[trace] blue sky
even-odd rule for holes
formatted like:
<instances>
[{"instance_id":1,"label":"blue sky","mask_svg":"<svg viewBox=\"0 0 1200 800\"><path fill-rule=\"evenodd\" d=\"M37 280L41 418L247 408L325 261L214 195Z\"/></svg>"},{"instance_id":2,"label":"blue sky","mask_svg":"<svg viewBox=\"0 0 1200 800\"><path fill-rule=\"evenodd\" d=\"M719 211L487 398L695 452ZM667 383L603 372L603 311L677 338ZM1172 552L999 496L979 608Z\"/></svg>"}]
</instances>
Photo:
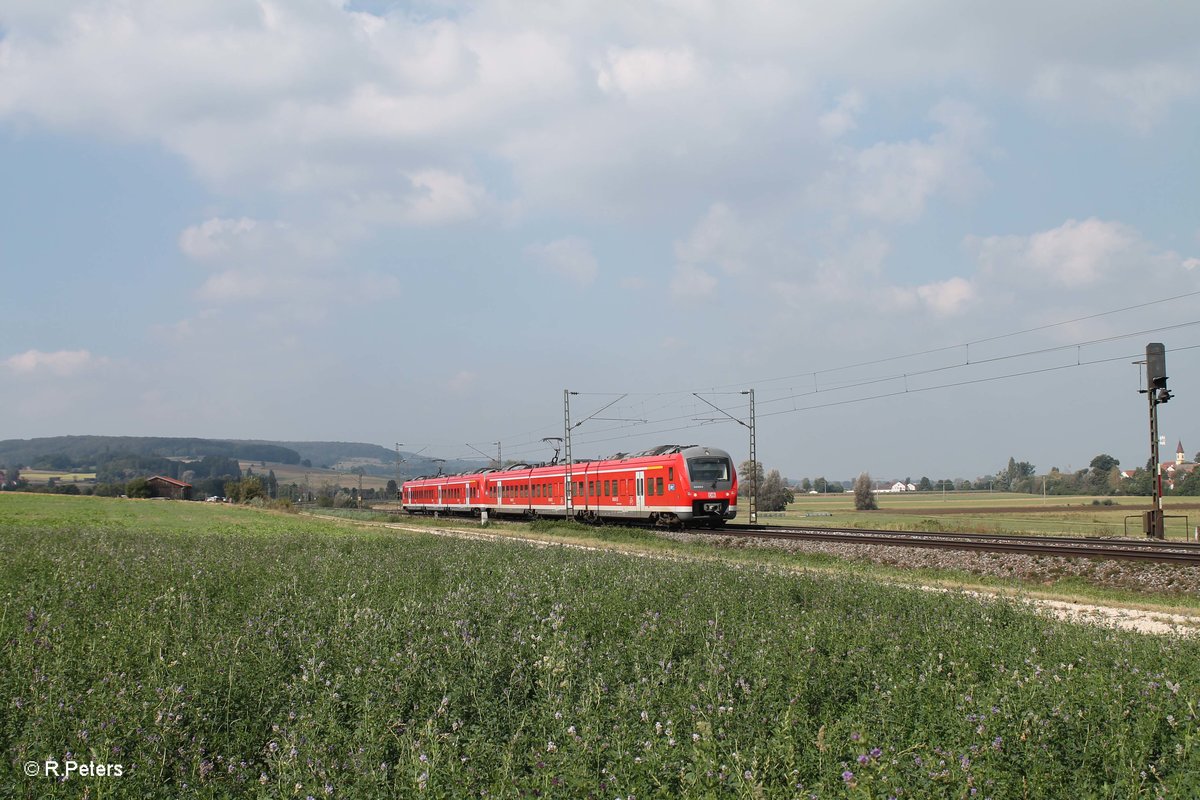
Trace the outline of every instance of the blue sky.
<instances>
[{"instance_id":1,"label":"blue sky","mask_svg":"<svg viewBox=\"0 0 1200 800\"><path fill-rule=\"evenodd\" d=\"M570 388L575 421L618 402L574 431L576 456L594 456L670 442L713 444L747 456L747 432L693 396L693 392L746 420L744 389L756 389L759 460L791 477L975 477L1001 468L1011 454L1040 468L1080 469L1102 451L1133 467L1148 457L1146 409L1134 360L1149 341L1164 341L1176 400L1160 409L1167 450L1199 451L1200 348L1200 280L1200 7L1184 3L1013 3L973 8L957 3L722 3L699 0L618 3L446 2L2 2L0 8L0 402L3 438L90 433L368 441L455 458L503 444L506 455L534 460L550 455L540 438L562 434L564 389Z\"/></svg>"}]
</instances>

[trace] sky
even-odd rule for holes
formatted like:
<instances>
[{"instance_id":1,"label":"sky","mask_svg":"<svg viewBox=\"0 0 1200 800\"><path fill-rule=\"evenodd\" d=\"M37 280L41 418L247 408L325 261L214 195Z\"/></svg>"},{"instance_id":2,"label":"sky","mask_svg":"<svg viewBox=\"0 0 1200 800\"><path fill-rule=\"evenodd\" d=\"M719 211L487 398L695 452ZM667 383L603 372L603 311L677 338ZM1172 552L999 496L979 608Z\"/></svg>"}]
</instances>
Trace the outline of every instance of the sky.
<instances>
[{"instance_id":1,"label":"sky","mask_svg":"<svg viewBox=\"0 0 1200 800\"><path fill-rule=\"evenodd\" d=\"M788 477L973 478L1000 470L1011 456L1045 469L1081 470L1100 452L1137 467L1149 458L1148 408L1140 359L1148 342L1163 342L1174 400L1158 408L1165 458L1200 445L1200 37L1200 4L1067 0L1000 4L671 0L629 2L229 0L0 1L0 439L79 434L363 441L449 459L487 454L546 461L570 414L575 459L694 442L749 457L750 389L758 460Z\"/></svg>"}]
</instances>

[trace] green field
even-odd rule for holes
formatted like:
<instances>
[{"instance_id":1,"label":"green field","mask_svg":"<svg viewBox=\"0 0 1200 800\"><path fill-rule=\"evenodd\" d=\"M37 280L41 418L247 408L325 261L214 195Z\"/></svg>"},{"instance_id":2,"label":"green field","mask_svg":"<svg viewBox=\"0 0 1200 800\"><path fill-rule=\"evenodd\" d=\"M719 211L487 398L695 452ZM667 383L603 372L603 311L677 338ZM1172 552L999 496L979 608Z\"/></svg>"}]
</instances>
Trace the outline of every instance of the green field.
<instances>
[{"instance_id":1,"label":"green field","mask_svg":"<svg viewBox=\"0 0 1200 800\"><path fill-rule=\"evenodd\" d=\"M94 482L96 478L96 472L79 472L47 470L21 469L20 477L32 484L45 484L51 479L57 479L60 484L88 482Z\"/></svg>"},{"instance_id":2,"label":"green field","mask_svg":"<svg viewBox=\"0 0 1200 800\"><path fill-rule=\"evenodd\" d=\"M1141 513L1150 507L1150 497L1039 496L1023 494L979 492L916 493L876 494L879 510L866 512L854 511L853 493L829 495L798 495L786 512L761 515L760 522L810 526L875 528L901 530L934 530L1051 535L1142 536ZM1194 535L1194 527L1200 523L1200 507L1194 497L1165 498L1167 538L1183 539Z\"/></svg>"},{"instance_id":3,"label":"green field","mask_svg":"<svg viewBox=\"0 0 1200 800\"><path fill-rule=\"evenodd\" d=\"M273 471L280 485L289 485L293 483L302 488L307 486L309 490L314 492L321 491L325 486L334 487L357 488L359 484L359 475L346 471L312 468L268 462L264 465L254 461L241 461L240 466L244 475L249 468L255 475L266 476L269 471ZM395 478L364 475L361 481L363 490L371 489L384 490L388 481Z\"/></svg>"},{"instance_id":4,"label":"green field","mask_svg":"<svg viewBox=\"0 0 1200 800\"><path fill-rule=\"evenodd\" d=\"M1200 793L1200 642L1052 622L1007 602L897 588L857 578L694 560L646 559L608 552L443 538L210 504L0 494L0 739L8 761L0 775L0 795L20 797L898 797L1192 797ZM49 760L121 765L121 777L27 778L22 768Z\"/></svg>"}]
</instances>

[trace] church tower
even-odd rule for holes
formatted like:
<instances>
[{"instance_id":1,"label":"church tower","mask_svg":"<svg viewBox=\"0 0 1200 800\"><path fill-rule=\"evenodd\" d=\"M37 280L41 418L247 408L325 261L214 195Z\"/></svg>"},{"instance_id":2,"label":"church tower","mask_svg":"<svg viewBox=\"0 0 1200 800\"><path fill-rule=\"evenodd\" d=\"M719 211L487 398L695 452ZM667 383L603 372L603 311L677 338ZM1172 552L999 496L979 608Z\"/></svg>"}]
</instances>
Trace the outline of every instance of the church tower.
<instances>
[{"instance_id":1,"label":"church tower","mask_svg":"<svg viewBox=\"0 0 1200 800\"><path fill-rule=\"evenodd\" d=\"M1183 465L1185 462L1185 452L1180 439L1177 447L1176 456L1176 465Z\"/></svg>"}]
</instances>

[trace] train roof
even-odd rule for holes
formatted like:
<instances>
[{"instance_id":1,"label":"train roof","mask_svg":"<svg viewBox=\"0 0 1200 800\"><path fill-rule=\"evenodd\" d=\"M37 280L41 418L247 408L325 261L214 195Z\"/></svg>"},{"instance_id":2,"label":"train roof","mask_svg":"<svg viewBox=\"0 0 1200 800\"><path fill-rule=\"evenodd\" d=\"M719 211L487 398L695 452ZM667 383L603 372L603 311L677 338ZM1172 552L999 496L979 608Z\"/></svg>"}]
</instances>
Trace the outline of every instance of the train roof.
<instances>
[{"instance_id":1,"label":"train roof","mask_svg":"<svg viewBox=\"0 0 1200 800\"><path fill-rule=\"evenodd\" d=\"M665 444L634 453L617 453L605 458L585 459L573 460L575 465L609 461L623 461L641 458L649 458L677 454L682 454L686 457L705 455L723 457L729 457L729 453L721 449L692 444L685 445L673 444ZM489 467L473 472L465 472L452 475L419 476L410 480L414 481L444 479L488 474L529 471L535 469L561 466L563 462L540 463L534 464L519 462L499 468Z\"/></svg>"}]
</instances>

